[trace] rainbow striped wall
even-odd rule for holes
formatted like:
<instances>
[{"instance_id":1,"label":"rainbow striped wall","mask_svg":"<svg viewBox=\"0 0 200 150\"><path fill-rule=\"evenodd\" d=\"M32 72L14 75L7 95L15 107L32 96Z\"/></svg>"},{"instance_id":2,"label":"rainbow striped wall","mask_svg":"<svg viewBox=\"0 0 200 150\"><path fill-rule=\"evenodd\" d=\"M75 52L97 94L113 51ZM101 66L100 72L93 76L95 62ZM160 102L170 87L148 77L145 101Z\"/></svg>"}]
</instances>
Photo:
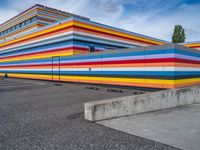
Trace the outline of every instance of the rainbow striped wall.
<instances>
[{"instance_id":1,"label":"rainbow striped wall","mask_svg":"<svg viewBox=\"0 0 200 150\"><path fill-rule=\"evenodd\" d=\"M20 60L13 62L0 62L0 73L7 73L9 77L26 78L48 80L58 80L72 82L103 84L113 85L141 87L156 88L176 88L200 84L200 51L184 47L179 45L170 44L168 45L134 48L112 51L112 50L95 53L84 54L69 56L53 57L28 60Z\"/></svg>"},{"instance_id":2,"label":"rainbow striped wall","mask_svg":"<svg viewBox=\"0 0 200 150\"><path fill-rule=\"evenodd\" d=\"M71 82L75 82L130 86L157 88L176 88L199 84L199 60L200 55L198 50L195 50L178 45L165 45L167 42L153 38L130 32L108 26L87 20L84 20L76 18L71 18L61 22L32 31L0 43L0 75L4 75L5 73L10 77L50 80L58 80ZM97 52L98 53L88 53L88 46L94 46Z\"/></svg>"},{"instance_id":3,"label":"rainbow striped wall","mask_svg":"<svg viewBox=\"0 0 200 150\"><path fill-rule=\"evenodd\" d=\"M14 64L18 61L32 60L44 58L49 58L55 56L67 56L71 55L84 53L88 53L88 47L93 45L96 49L96 51L101 51L110 49L129 48L141 46L157 45L164 44L164 42L159 40L141 35L118 29L107 26L86 20L82 20L74 18L70 18L60 23L58 23L45 27L26 33L22 35L6 41L0 43L0 63L10 63Z\"/></svg>"},{"instance_id":4,"label":"rainbow striped wall","mask_svg":"<svg viewBox=\"0 0 200 150\"><path fill-rule=\"evenodd\" d=\"M9 52L9 56L18 56L15 54L22 54L32 53L36 52L37 48L42 49L37 52L43 52L47 51L40 46L45 46L49 45L52 50L56 50L58 56L61 52L57 50L62 44L62 52L65 51L65 55L68 55L68 51L70 54L74 54L88 52L88 46L95 46L97 51L109 49L128 48L141 46L160 45L164 44L167 42L138 34L114 28L97 23L87 20L83 20L74 18L70 18L60 23L58 23L29 32L5 41L0 43L0 52L5 53ZM15 51L16 53L12 55L11 51ZM59 46L52 45L54 44L59 44ZM27 50L26 53L22 50ZM46 52L44 57L47 57Z\"/></svg>"}]
</instances>

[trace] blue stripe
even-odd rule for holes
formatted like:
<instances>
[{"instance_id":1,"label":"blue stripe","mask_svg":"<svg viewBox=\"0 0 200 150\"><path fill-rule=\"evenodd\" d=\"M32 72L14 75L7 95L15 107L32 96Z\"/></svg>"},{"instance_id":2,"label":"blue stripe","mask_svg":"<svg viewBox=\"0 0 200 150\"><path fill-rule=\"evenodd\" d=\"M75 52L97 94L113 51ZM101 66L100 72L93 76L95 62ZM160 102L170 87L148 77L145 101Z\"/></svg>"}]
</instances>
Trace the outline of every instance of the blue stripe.
<instances>
[{"instance_id":1,"label":"blue stripe","mask_svg":"<svg viewBox=\"0 0 200 150\"><path fill-rule=\"evenodd\" d=\"M154 76L183 76L196 75L200 75L200 70L199 72L193 71L195 72L172 72L174 71L169 72L165 72L159 71L161 72L155 71L123 71L91 71L62 71L61 69L61 75L65 75L69 74L74 75L123 75L137 75ZM21 71L5 70L7 71L0 70L0 72L15 73L26 73L43 74L50 74L52 73L51 69L50 71ZM54 70L54 73L58 73L59 72Z\"/></svg>"}]
</instances>

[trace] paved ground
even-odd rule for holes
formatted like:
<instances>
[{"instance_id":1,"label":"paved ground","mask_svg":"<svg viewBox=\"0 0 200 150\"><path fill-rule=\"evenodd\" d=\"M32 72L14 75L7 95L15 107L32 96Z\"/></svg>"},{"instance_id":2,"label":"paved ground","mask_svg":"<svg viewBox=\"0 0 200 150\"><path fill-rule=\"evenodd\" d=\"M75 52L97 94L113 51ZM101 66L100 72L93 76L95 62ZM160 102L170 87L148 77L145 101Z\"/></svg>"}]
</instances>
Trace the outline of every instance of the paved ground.
<instances>
[{"instance_id":1,"label":"paved ground","mask_svg":"<svg viewBox=\"0 0 200 150\"><path fill-rule=\"evenodd\" d=\"M99 122L101 124L105 126L119 130L124 132L142 137L170 145L184 149L191 150L200 150L200 104L194 104L183 107L179 107L155 112L136 115L121 118L108 120Z\"/></svg>"},{"instance_id":2,"label":"paved ground","mask_svg":"<svg viewBox=\"0 0 200 150\"><path fill-rule=\"evenodd\" d=\"M133 94L134 90L124 90L124 93L107 92L105 87L100 88L100 90L85 89L89 85L81 85L66 83L61 86L56 86L53 84L55 83L29 80L7 79L5 80L0 80L0 150L27 150L31 149L38 150L94 150L132 150L136 149L145 150L165 149L170 150L175 148L149 140L134 136L87 121L83 119L83 106L84 102L99 100Z\"/></svg>"}]
</instances>

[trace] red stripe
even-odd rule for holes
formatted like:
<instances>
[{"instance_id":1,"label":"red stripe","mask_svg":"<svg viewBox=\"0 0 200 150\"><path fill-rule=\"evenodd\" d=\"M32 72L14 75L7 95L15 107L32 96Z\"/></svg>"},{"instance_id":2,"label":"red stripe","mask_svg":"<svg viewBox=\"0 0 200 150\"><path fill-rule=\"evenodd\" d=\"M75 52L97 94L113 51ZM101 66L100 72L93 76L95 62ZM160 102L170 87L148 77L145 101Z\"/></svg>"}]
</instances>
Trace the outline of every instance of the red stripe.
<instances>
[{"instance_id":1,"label":"red stripe","mask_svg":"<svg viewBox=\"0 0 200 150\"><path fill-rule=\"evenodd\" d=\"M38 54L43 54L48 53L57 52L65 50L69 50L72 49L77 48L79 47L75 47L71 46L73 47L67 47L63 48L53 49L45 51L40 52L36 52L25 54L18 55L8 56L0 58L0 60L3 59L17 57L26 56ZM80 48L78 49L84 50L87 48Z\"/></svg>"},{"instance_id":2,"label":"red stripe","mask_svg":"<svg viewBox=\"0 0 200 150\"><path fill-rule=\"evenodd\" d=\"M116 37L120 37L121 38L130 40L140 42L142 45L144 43L152 45L157 45L159 44L150 43L152 42L147 42L142 40L138 40L126 37L122 36L109 33L103 32L104 31L99 31L91 29L88 29L83 27L75 26L75 25L72 27L84 30L98 33L103 34L110 35L111 36L115 36L112 38Z\"/></svg>"},{"instance_id":3,"label":"red stripe","mask_svg":"<svg viewBox=\"0 0 200 150\"><path fill-rule=\"evenodd\" d=\"M55 32L57 32L68 29L73 28L73 26L68 26L70 27L66 27L55 31L53 31L46 33L33 37L22 40L20 42L16 42L9 44L5 46L0 46L0 48L5 47L12 45L15 45L17 43L18 44L23 42L28 41L32 39L32 40L41 36L42 36L54 33ZM37 33L37 32L36 31L36 33Z\"/></svg>"},{"instance_id":4,"label":"red stripe","mask_svg":"<svg viewBox=\"0 0 200 150\"><path fill-rule=\"evenodd\" d=\"M87 51L88 51L88 48L77 47L71 46L73 47L69 47L54 49L45 51L39 52L28 53L28 54L15 55L3 57L0 58L0 60L4 59L17 57L26 56L34 55L38 54L42 54L49 53L58 52L66 50L67 51L68 50L72 50L70 49L74 50L78 49L76 50ZM97 52L102 50L96 50Z\"/></svg>"},{"instance_id":5,"label":"red stripe","mask_svg":"<svg viewBox=\"0 0 200 150\"><path fill-rule=\"evenodd\" d=\"M200 46L192 46L189 48L200 48Z\"/></svg>"},{"instance_id":6,"label":"red stripe","mask_svg":"<svg viewBox=\"0 0 200 150\"><path fill-rule=\"evenodd\" d=\"M150 59L134 60L128 60L112 61L95 62L81 62L77 63L79 62L71 63L63 63L59 65L64 66L71 66L75 65L73 66L80 65L93 65L110 64L121 64L138 63L154 63L175 62L189 63L196 64L200 64L200 61L189 60L173 58L164 58L160 59L160 58L158 59ZM50 64L40 64L24 65L15 65L5 66L1 66L0 68L13 67L33 67L48 66L52 66L51 62Z\"/></svg>"},{"instance_id":7,"label":"red stripe","mask_svg":"<svg viewBox=\"0 0 200 150\"><path fill-rule=\"evenodd\" d=\"M96 32L98 33L105 34L113 36L122 38L127 39L134 41L141 42L139 43L144 43L152 45L156 45L158 44L154 44L150 42L145 42L147 41L133 39L125 37L122 36L109 33L106 33L102 31L98 31L90 29L88 29L86 28L73 25L67 27L54 31L53 31L43 34L30 38L24 39L26 40L21 40L19 43L31 40L32 38L32 40L41 36L47 35L50 34L64 30L72 28L75 28L73 27L88 31ZM17 42L15 42L7 45L6 46L13 45ZM4 47L4 46L0 46L0 48Z\"/></svg>"},{"instance_id":8,"label":"red stripe","mask_svg":"<svg viewBox=\"0 0 200 150\"><path fill-rule=\"evenodd\" d=\"M94 65L109 64L121 64L136 63L147 63L152 62L150 63L163 62L173 62L174 60L174 58L160 59L160 58L158 59L149 59L133 60L125 60L109 61L105 61L99 62L101 61L97 62L83 62L67 63L62 63L61 66L65 66L78 65L91 65L89 64Z\"/></svg>"},{"instance_id":9,"label":"red stripe","mask_svg":"<svg viewBox=\"0 0 200 150\"><path fill-rule=\"evenodd\" d=\"M41 52L37 52L25 54L17 55L4 57L0 58L0 60L3 59L11 58L16 57L27 56L31 55L40 54L49 53L59 51L72 49L74 47L71 47L67 48L63 48L50 50Z\"/></svg>"}]
</instances>

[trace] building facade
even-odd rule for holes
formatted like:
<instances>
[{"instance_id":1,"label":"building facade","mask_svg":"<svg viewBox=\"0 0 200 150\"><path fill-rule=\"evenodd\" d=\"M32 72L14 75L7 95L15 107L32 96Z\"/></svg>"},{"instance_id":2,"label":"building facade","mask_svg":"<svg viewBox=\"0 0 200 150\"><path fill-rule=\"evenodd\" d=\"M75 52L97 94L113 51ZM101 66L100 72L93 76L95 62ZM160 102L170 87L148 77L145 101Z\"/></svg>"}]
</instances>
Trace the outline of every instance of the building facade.
<instances>
[{"instance_id":1,"label":"building facade","mask_svg":"<svg viewBox=\"0 0 200 150\"><path fill-rule=\"evenodd\" d=\"M198 50L195 50L181 46L173 45L164 45L170 43L165 41L135 33L123 30L102 24L91 21L87 18L67 13L64 18L62 13L57 10L52 9L56 14L52 22L47 23L50 15L42 16L46 18L42 26L27 31L22 29L20 34L14 34L0 42L0 76L6 75L11 77L49 80L101 84L125 86L132 86L154 88L175 88L199 84L199 64L200 60ZM18 16L26 16L30 10L35 10L40 8L47 13L47 6L36 5ZM43 22L38 17L43 13L37 13L29 18L31 19L35 17L35 21L39 23ZM189 47L198 48L198 45L192 44L185 44ZM14 19L9 20L17 24ZM59 20L60 14L63 18ZM0 29L5 31L5 27ZM6 26L5 22L2 26ZM20 19L22 21L27 19Z\"/></svg>"}]
</instances>

